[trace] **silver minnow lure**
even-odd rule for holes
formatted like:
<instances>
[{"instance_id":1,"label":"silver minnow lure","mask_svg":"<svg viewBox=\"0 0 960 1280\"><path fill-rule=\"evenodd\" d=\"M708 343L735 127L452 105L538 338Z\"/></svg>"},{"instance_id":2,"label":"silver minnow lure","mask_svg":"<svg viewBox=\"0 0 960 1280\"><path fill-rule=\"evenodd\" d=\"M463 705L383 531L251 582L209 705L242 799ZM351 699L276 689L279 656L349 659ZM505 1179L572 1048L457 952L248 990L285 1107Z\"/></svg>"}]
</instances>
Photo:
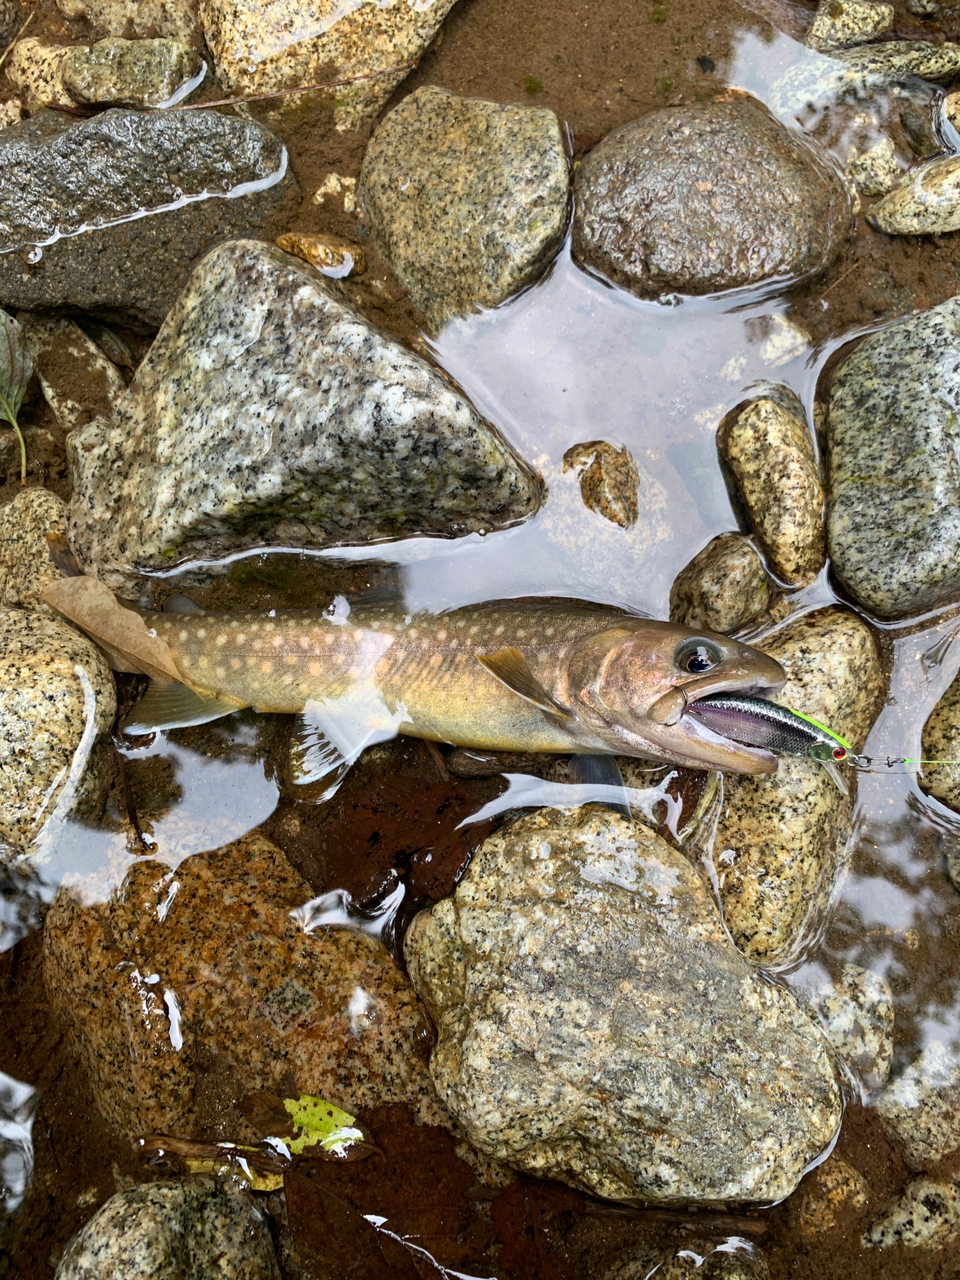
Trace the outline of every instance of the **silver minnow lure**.
<instances>
[{"instance_id":1,"label":"silver minnow lure","mask_svg":"<svg viewBox=\"0 0 960 1280\"><path fill-rule=\"evenodd\" d=\"M822 763L842 792L847 793L848 789L836 767L836 762L846 760L852 753L851 745L834 732L811 717L766 700L733 693L708 694L691 702L686 712L723 737L768 750L777 755L787 755L812 759Z\"/></svg>"}]
</instances>

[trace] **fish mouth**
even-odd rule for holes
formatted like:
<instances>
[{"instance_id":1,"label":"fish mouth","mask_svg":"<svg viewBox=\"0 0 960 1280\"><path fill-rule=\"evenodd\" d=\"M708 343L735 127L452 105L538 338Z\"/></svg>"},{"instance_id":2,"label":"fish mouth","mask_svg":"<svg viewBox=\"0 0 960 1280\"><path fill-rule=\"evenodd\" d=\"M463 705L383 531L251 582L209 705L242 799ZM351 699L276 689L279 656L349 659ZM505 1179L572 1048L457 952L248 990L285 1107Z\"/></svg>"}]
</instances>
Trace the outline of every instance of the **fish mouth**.
<instances>
[{"instance_id":1,"label":"fish mouth","mask_svg":"<svg viewBox=\"0 0 960 1280\"><path fill-rule=\"evenodd\" d=\"M698 766L708 767L727 772L750 774L770 774L777 769L777 756L767 749L747 744L725 736L710 728L697 717L689 714L689 710L699 698L712 694L735 693L745 697L764 699L779 691L785 682L780 680L776 682L725 682L714 687L700 687L692 694L688 687L685 691L685 704L683 712L674 728L680 731L691 753L697 753L710 764Z\"/></svg>"}]
</instances>

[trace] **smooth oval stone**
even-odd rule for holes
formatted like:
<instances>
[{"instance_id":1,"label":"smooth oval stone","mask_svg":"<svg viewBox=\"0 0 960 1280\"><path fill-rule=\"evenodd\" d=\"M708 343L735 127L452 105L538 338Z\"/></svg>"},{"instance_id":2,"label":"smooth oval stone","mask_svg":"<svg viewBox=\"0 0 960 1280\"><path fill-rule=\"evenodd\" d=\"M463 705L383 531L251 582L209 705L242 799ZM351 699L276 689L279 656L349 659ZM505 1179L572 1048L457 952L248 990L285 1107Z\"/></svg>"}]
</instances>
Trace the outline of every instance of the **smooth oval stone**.
<instances>
[{"instance_id":1,"label":"smooth oval stone","mask_svg":"<svg viewBox=\"0 0 960 1280\"><path fill-rule=\"evenodd\" d=\"M744 97L731 101L703 102L657 110L612 132L581 161L575 180L574 253L585 265L644 297L673 292L701 294L777 279L801 277L823 268L835 257L852 226L850 199L843 181L815 146L774 119L760 103Z\"/></svg>"},{"instance_id":2,"label":"smooth oval stone","mask_svg":"<svg viewBox=\"0 0 960 1280\"><path fill-rule=\"evenodd\" d=\"M960 229L960 155L951 155L932 160L911 170L900 185L893 190L869 212L868 221L878 230L888 234L915 235L940 234Z\"/></svg>"}]
</instances>

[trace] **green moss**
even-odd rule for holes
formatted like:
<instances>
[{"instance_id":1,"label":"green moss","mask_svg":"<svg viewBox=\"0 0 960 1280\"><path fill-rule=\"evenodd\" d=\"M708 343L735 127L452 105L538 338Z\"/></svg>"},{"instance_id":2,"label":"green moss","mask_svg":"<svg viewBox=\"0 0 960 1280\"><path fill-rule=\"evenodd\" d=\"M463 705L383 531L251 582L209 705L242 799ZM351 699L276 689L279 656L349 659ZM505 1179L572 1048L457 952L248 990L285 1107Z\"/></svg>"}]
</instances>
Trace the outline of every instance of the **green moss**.
<instances>
[{"instance_id":1,"label":"green moss","mask_svg":"<svg viewBox=\"0 0 960 1280\"><path fill-rule=\"evenodd\" d=\"M544 92L543 81L538 77L530 75L524 77L523 82L524 91L529 94L538 94Z\"/></svg>"},{"instance_id":2,"label":"green moss","mask_svg":"<svg viewBox=\"0 0 960 1280\"><path fill-rule=\"evenodd\" d=\"M650 15L650 21L655 24L660 25L665 24L669 15L665 7L655 6Z\"/></svg>"},{"instance_id":3,"label":"green moss","mask_svg":"<svg viewBox=\"0 0 960 1280\"><path fill-rule=\"evenodd\" d=\"M666 95L673 91L673 79L669 76L665 75L657 78L655 82L655 89L658 94Z\"/></svg>"}]
</instances>

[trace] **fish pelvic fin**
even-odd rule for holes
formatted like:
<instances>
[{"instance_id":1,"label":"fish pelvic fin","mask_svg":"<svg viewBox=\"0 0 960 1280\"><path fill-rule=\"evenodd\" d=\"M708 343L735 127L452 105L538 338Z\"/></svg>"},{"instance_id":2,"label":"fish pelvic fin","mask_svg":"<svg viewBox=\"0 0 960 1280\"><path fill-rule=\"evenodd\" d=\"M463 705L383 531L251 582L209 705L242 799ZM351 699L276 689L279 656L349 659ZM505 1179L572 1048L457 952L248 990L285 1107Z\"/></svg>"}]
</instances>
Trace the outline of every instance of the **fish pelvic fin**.
<instances>
[{"instance_id":1,"label":"fish pelvic fin","mask_svg":"<svg viewBox=\"0 0 960 1280\"><path fill-rule=\"evenodd\" d=\"M507 646L489 655L478 655L478 662L502 684L518 696L544 712L566 722L573 719L571 712L556 701L535 677L523 655L515 647Z\"/></svg>"},{"instance_id":2,"label":"fish pelvic fin","mask_svg":"<svg viewBox=\"0 0 960 1280\"><path fill-rule=\"evenodd\" d=\"M198 691L184 684L152 679L146 693L121 726L123 732L134 735L198 725L218 719L242 709L245 704L232 699Z\"/></svg>"}]
</instances>

